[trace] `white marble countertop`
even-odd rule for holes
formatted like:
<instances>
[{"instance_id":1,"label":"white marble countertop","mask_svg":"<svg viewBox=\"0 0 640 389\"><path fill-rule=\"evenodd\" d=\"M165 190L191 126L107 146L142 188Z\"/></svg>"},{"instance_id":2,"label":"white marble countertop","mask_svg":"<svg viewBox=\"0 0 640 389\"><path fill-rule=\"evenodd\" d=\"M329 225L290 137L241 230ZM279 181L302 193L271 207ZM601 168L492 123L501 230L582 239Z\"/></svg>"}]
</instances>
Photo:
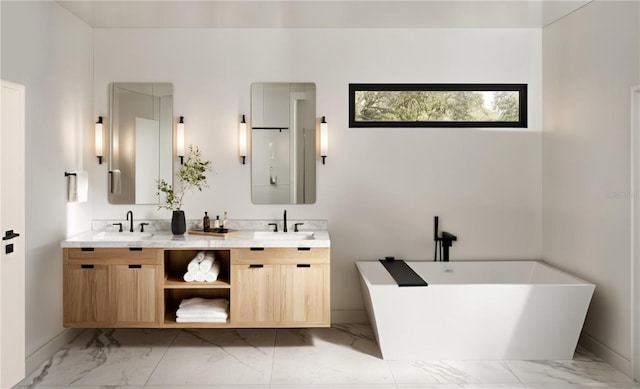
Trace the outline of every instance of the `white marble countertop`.
<instances>
[{"instance_id":1,"label":"white marble countertop","mask_svg":"<svg viewBox=\"0 0 640 389\"><path fill-rule=\"evenodd\" d=\"M109 230L98 230L85 232L60 242L62 248L103 247L137 247L160 248L242 248L256 247L283 248L311 247L326 248L330 247L330 238L327 230L314 230L312 239L294 233L284 237L287 233L281 233L274 235L272 239L268 234L256 238L253 230L241 230L232 232L223 237L198 235L187 232L183 235L174 235L167 231L152 231L145 233L116 232Z\"/></svg>"}]
</instances>

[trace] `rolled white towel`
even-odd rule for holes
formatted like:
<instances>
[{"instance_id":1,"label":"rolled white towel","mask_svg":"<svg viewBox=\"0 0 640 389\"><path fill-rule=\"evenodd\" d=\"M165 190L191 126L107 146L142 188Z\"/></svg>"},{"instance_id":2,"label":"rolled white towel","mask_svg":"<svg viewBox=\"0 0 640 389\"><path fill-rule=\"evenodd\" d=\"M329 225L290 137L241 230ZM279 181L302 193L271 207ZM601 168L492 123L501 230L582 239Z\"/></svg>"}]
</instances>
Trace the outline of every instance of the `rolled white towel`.
<instances>
[{"instance_id":1,"label":"rolled white towel","mask_svg":"<svg viewBox=\"0 0 640 389\"><path fill-rule=\"evenodd\" d=\"M189 271L185 273L183 277L184 281L188 282L192 282L195 281L195 273L190 271Z\"/></svg>"},{"instance_id":2,"label":"rolled white towel","mask_svg":"<svg viewBox=\"0 0 640 389\"><path fill-rule=\"evenodd\" d=\"M195 273L199 270L199 265L205 257L205 252L201 251L196 254L196 255L189 263L187 269L187 271Z\"/></svg>"},{"instance_id":3,"label":"rolled white towel","mask_svg":"<svg viewBox=\"0 0 640 389\"><path fill-rule=\"evenodd\" d=\"M209 272L205 273L205 282L212 282L216 281L218 276L218 272L215 272L210 270Z\"/></svg>"},{"instance_id":4,"label":"rolled white towel","mask_svg":"<svg viewBox=\"0 0 640 389\"><path fill-rule=\"evenodd\" d=\"M200 262L199 266L199 270L205 273L207 273L211 268L214 262L214 258L213 254L209 253L207 253L204 257L204 259Z\"/></svg>"},{"instance_id":5,"label":"rolled white towel","mask_svg":"<svg viewBox=\"0 0 640 389\"><path fill-rule=\"evenodd\" d=\"M197 272L199 269L199 262L196 257L189 262L189 263L187 267L187 271L193 273Z\"/></svg>"},{"instance_id":6,"label":"rolled white towel","mask_svg":"<svg viewBox=\"0 0 640 389\"><path fill-rule=\"evenodd\" d=\"M221 266L220 261L215 261L213 265L209 271L205 273L205 281L208 282L213 282L217 280L220 272L220 268Z\"/></svg>"},{"instance_id":7,"label":"rolled white towel","mask_svg":"<svg viewBox=\"0 0 640 389\"><path fill-rule=\"evenodd\" d=\"M194 278L196 282L204 282L205 280L205 273L201 271L197 271Z\"/></svg>"}]
</instances>

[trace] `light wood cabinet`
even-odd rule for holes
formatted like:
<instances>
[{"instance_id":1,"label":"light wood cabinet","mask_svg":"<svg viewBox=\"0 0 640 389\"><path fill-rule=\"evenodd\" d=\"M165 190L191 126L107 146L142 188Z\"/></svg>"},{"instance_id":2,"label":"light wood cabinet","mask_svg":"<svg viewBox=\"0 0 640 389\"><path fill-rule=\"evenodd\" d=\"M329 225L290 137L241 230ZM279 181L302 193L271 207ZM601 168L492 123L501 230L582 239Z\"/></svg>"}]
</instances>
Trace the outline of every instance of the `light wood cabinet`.
<instances>
[{"instance_id":1,"label":"light wood cabinet","mask_svg":"<svg viewBox=\"0 0 640 389\"><path fill-rule=\"evenodd\" d=\"M65 263L63 273L64 280L63 295L63 321L65 326L94 327L103 327L108 325L110 318L108 296L107 292L108 288L108 265L97 264Z\"/></svg>"},{"instance_id":2,"label":"light wood cabinet","mask_svg":"<svg viewBox=\"0 0 640 389\"><path fill-rule=\"evenodd\" d=\"M259 249L234 249L231 258L231 280L232 286L231 301L232 323L237 326L265 327L330 326L329 249L321 248L300 250L295 248Z\"/></svg>"},{"instance_id":3,"label":"light wood cabinet","mask_svg":"<svg viewBox=\"0 0 640 389\"><path fill-rule=\"evenodd\" d=\"M232 319L235 324L242 325L251 325L255 323L260 323L266 326L274 326L280 322L280 296L278 292L278 283L280 279L280 265L256 263L252 264L231 265L232 271L231 277L234 282L231 295L232 313Z\"/></svg>"},{"instance_id":4,"label":"light wood cabinet","mask_svg":"<svg viewBox=\"0 0 640 389\"><path fill-rule=\"evenodd\" d=\"M329 288L329 264L290 264L281 266L280 299L282 325L293 326L305 325L310 326L320 326L329 324L329 301L330 297Z\"/></svg>"},{"instance_id":5,"label":"light wood cabinet","mask_svg":"<svg viewBox=\"0 0 640 389\"><path fill-rule=\"evenodd\" d=\"M184 282L183 276L190 261L201 250L193 249L64 248L63 319L65 327L130 328L134 327L161 328L274 327L322 327L330 325L330 275L329 248L253 248L201 249L214 252L221 265L220 277L214 282ZM181 301L192 297L222 298L230 300L229 320L219 323L177 323L176 312Z\"/></svg>"},{"instance_id":6,"label":"light wood cabinet","mask_svg":"<svg viewBox=\"0 0 640 389\"><path fill-rule=\"evenodd\" d=\"M153 265L130 264L126 265L119 264L111 266L110 289L114 299L113 312L113 324L118 327L155 326L159 324L159 309L157 288L158 266Z\"/></svg>"},{"instance_id":7,"label":"light wood cabinet","mask_svg":"<svg viewBox=\"0 0 640 389\"><path fill-rule=\"evenodd\" d=\"M163 311L160 284L161 278L159 267L162 250L150 249L145 250L120 248L90 249L64 249L63 292L63 321L65 327L159 327Z\"/></svg>"}]
</instances>

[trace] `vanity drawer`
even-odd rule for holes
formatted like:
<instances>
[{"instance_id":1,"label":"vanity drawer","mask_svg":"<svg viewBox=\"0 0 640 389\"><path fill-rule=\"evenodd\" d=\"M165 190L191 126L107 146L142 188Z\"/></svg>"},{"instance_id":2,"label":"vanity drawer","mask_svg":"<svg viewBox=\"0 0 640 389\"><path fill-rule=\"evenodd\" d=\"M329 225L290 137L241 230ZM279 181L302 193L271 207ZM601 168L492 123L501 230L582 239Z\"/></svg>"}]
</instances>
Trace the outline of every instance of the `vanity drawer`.
<instances>
[{"instance_id":1,"label":"vanity drawer","mask_svg":"<svg viewBox=\"0 0 640 389\"><path fill-rule=\"evenodd\" d=\"M136 248L132 249L128 248L96 248L92 249L68 248L65 251L65 259L74 262L82 261L84 262L89 261L98 262L103 261L112 264L121 262L126 263L130 263L134 261L141 264L161 264L163 250L145 248L143 249Z\"/></svg>"},{"instance_id":2,"label":"vanity drawer","mask_svg":"<svg viewBox=\"0 0 640 389\"><path fill-rule=\"evenodd\" d=\"M329 263L329 248L303 248L302 250L298 248L240 248L231 250L231 260L232 264L250 264L254 263L271 264L297 264L301 263L310 264Z\"/></svg>"}]
</instances>

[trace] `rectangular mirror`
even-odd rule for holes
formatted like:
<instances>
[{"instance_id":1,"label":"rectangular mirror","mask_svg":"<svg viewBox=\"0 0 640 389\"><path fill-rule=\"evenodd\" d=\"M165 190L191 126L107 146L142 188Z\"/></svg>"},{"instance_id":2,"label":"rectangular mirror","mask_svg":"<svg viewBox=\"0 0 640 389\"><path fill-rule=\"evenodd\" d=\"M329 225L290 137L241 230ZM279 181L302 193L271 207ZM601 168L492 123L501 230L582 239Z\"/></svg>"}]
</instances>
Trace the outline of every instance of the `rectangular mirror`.
<instances>
[{"instance_id":1,"label":"rectangular mirror","mask_svg":"<svg viewBox=\"0 0 640 389\"><path fill-rule=\"evenodd\" d=\"M157 180L163 178L168 182L172 182L173 164L173 88L171 83L112 83L110 90L109 173L109 203L114 204L159 204L159 198L157 194Z\"/></svg>"},{"instance_id":2,"label":"rectangular mirror","mask_svg":"<svg viewBox=\"0 0 640 389\"><path fill-rule=\"evenodd\" d=\"M314 83L254 83L251 87L251 180L252 202L256 204L305 204L316 203L316 96Z\"/></svg>"}]
</instances>

